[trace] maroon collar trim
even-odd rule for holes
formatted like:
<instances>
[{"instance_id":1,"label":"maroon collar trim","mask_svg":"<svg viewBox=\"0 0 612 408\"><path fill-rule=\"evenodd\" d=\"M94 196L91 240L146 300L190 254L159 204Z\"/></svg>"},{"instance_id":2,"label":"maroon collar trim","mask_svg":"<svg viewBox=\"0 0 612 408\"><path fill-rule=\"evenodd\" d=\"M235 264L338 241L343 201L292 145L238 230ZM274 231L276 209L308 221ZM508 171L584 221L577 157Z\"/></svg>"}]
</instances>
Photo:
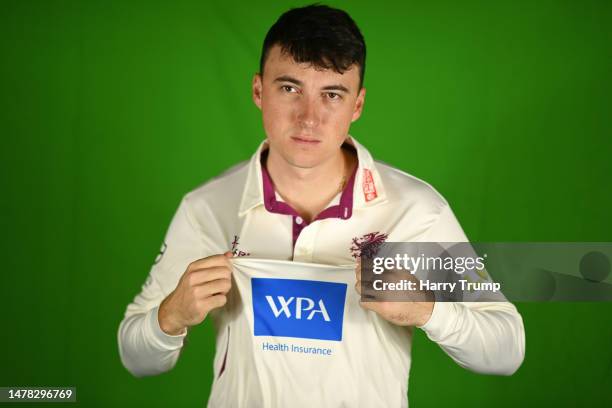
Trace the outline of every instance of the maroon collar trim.
<instances>
[{"instance_id":1,"label":"maroon collar trim","mask_svg":"<svg viewBox=\"0 0 612 408\"><path fill-rule=\"evenodd\" d=\"M341 195L339 204L327 208L320 212L313 221L329 218L349 219L352 216L354 183L358 166L355 167ZM267 210L273 213L292 215L299 216L296 210L286 203L276 199L275 189L265 164L265 159L267 155L267 150L261 153L261 163L263 186L264 203Z\"/></svg>"}]
</instances>

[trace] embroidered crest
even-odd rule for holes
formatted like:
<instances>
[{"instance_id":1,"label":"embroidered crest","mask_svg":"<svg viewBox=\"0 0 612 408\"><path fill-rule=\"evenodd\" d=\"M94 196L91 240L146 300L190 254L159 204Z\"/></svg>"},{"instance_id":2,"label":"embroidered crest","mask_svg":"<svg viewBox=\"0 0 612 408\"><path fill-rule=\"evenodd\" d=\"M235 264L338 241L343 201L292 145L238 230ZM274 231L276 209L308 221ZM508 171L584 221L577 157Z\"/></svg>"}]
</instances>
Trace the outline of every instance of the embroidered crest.
<instances>
[{"instance_id":1,"label":"embroidered crest","mask_svg":"<svg viewBox=\"0 0 612 408\"><path fill-rule=\"evenodd\" d=\"M372 201L377 197L377 193L376 188L371 171L364 168L363 173L363 180L362 187L366 202Z\"/></svg>"},{"instance_id":2,"label":"embroidered crest","mask_svg":"<svg viewBox=\"0 0 612 408\"><path fill-rule=\"evenodd\" d=\"M388 237L388 234L377 232L373 232L364 235L361 237L356 237L352 239L352 245L350 249L352 254L352 257L355 258L361 257L372 258L376 255L380 246L385 242Z\"/></svg>"},{"instance_id":3,"label":"embroidered crest","mask_svg":"<svg viewBox=\"0 0 612 408\"><path fill-rule=\"evenodd\" d=\"M231 251L234 257L250 256L250 253L243 251L238 248L239 242L239 237L235 234L233 242L231 243L232 247L231 246Z\"/></svg>"}]
</instances>

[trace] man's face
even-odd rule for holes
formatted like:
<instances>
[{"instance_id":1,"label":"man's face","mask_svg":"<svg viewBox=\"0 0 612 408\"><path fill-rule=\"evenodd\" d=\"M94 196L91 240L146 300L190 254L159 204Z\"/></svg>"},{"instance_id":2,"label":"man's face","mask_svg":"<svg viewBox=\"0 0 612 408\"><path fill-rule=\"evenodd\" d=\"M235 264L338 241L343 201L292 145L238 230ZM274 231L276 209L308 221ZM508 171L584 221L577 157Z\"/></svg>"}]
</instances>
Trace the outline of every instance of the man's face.
<instances>
[{"instance_id":1,"label":"man's face","mask_svg":"<svg viewBox=\"0 0 612 408\"><path fill-rule=\"evenodd\" d=\"M277 45L271 48L265 63L263 78L258 73L254 76L252 89L254 102L262 111L263 123L270 147L270 154L278 155L289 165L301 168L313 168L340 154L340 147L347 136L351 123L360 117L365 97L365 89L359 89L360 80L358 67L354 65L342 75L330 69L326 70L317 69L307 63L296 63L290 55L281 53L281 47Z\"/></svg>"}]
</instances>

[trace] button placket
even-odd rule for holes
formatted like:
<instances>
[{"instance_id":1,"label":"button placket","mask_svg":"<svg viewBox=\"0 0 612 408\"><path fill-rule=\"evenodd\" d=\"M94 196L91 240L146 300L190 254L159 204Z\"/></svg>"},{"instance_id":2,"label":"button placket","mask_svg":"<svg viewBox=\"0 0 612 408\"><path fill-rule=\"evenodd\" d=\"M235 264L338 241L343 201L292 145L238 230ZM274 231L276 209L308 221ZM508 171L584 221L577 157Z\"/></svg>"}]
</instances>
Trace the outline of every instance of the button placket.
<instances>
[{"instance_id":1,"label":"button placket","mask_svg":"<svg viewBox=\"0 0 612 408\"><path fill-rule=\"evenodd\" d=\"M296 241L294 256L294 259L306 262L311 262L313 258L314 247L314 243L315 239L320 223L314 222L304 226Z\"/></svg>"}]
</instances>

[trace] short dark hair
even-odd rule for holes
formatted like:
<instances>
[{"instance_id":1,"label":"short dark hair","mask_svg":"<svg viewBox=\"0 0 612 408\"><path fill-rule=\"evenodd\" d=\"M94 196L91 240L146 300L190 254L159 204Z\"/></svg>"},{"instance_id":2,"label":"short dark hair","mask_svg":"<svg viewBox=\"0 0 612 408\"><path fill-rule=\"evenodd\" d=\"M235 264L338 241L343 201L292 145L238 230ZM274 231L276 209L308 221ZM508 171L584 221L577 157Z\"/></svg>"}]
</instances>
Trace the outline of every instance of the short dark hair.
<instances>
[{"instance_id":1,"label":"short dark hair","mask_svg":"<svg viewBox=\"0 0 612 408\"><path fill-rule=\"evenodd\" d=\"M270 49L275 45L280 45L282 52L290 54L297 63L310 63L317 68L326 69L332 69L341 74L355 64L359 66L360 80L360 87L363 86L365 67L366 48L364 39L358 27L351 17L345 11L323 5L315 4L303 7L291 9L280 16L274 25L269 30L264 40L260 61L260 72L263 76L264 64Z\"/></svg>"}]
</instances>

